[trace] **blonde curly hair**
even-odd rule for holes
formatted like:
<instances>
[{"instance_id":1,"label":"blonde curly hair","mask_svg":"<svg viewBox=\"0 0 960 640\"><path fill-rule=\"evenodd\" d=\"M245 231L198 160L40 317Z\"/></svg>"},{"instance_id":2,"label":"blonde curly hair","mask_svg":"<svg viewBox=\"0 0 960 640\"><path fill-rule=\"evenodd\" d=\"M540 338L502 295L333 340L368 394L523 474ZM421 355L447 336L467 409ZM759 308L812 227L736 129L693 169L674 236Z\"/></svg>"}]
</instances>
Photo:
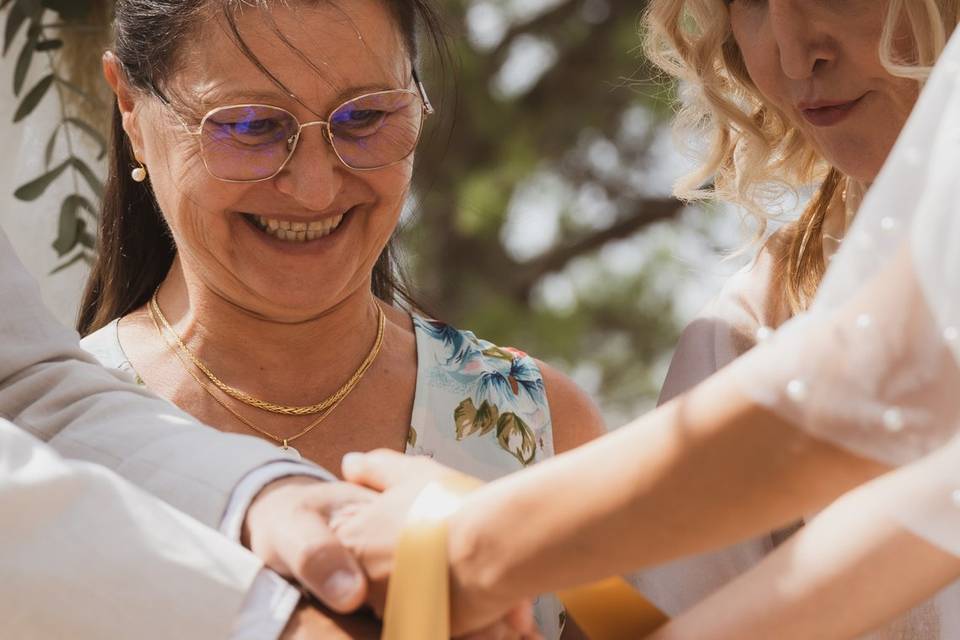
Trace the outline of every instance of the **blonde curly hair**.
<instances>
[{"instance_id":1,"label":"blonde curly hair","mask_svg":"<svg viewBox=\"0 0 960 640\"><path fill-rule=\"evenodd\" d=\"M676 136L699 161L699 166L675 185L675 194L683 200L722 200L740 205L758 221L757 239L765 234L768 222L783 199L803 187L815 186L817 191L800 218L788 228L775 258L785 300L793 313L808 307L825 271L822 240L824 219L838 207L844 207L847 189L863 189L828 163L784 113L765 100L753 82L731 32L727 0L651 0L644 14L645 50L650 61L680 83L681 102L675 121ZM889 0L880 47L880 60L892 75L924 83L960 18L960 0ZM895 54L894 40L905 19L914 38L910 60Z\"/></svg>"}]
</instances>

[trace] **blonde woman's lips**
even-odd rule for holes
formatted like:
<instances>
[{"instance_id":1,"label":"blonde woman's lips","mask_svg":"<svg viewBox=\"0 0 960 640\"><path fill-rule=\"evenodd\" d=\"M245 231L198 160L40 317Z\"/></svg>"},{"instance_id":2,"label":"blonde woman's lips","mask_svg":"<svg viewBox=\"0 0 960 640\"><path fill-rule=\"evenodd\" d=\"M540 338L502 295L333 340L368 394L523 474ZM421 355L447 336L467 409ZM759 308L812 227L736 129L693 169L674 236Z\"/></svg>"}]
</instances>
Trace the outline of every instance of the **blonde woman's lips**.
<instances>
[{"instance_id":1,"label":"blonde woman's lips","mask_svg":"<svg viewBox=\"0 0 960 640\"><path fill-rule=\"evenodd\" d=\"M860 104L864 96L862 96L854 100L843 102L831 102L809 103L799 105L800 110L805 119L816 127L829 127L837 125L850 117L855 108Z\"/></svg>"}]
</instances>

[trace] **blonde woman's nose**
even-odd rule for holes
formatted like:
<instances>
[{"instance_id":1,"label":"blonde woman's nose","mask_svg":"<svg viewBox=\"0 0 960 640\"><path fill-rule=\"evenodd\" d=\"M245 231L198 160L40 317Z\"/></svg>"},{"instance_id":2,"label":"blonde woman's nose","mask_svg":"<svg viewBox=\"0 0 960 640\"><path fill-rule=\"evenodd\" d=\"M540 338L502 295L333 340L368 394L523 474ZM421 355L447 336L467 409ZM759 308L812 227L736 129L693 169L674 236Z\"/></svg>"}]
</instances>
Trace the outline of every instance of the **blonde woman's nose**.
<instances>
[{"instance_id":1,"label":"blonde woman's nose","mask_svg":"<svg viewBox=\"0 0 960 640\"><path fill-rule=\"evenodd\" d=\"M782 70L787 77L794 80L805 80L814 75L818 69L828 65L836 56L836 41L829 24L819 16L814 3L807 0L768 0L768 23L777 46Z\"/></svg>"}]
</instances>

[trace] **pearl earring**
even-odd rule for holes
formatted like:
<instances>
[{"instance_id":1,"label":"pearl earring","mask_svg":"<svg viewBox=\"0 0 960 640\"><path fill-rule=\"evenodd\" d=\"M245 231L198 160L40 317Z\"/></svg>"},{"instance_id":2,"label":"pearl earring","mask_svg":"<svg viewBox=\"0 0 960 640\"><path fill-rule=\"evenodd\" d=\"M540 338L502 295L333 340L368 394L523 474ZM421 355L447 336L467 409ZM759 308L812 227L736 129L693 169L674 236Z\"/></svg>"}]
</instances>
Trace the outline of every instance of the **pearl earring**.
<instances>
[{"instance_id":1,"label":"pearl earring","mask_svg":"<svg viewBox=\"0 0 960 640\"><path fill-rule=\"evenodd\" d=\"M134 181L138 183L141 183L145 181L147 177L147 171L145 166L140 162L140 166L133 169L131 176Z\"/></svg>"}]
</instances>

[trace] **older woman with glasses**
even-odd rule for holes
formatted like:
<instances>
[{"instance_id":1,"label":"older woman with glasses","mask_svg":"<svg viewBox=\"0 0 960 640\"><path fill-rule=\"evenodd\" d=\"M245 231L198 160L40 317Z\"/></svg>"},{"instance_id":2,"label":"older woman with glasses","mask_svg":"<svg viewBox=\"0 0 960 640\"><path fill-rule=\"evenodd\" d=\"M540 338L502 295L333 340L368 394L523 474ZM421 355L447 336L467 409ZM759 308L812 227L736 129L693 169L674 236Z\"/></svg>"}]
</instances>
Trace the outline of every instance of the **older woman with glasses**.
<instances>
[{"instance_id":1,"label":"older woman with glasses","mask_svg":"<svg viewBox=\"0 0 960 640\"><path fill-rule=\"evenodd\" d=\"M414 154L424 121L434 111L415 70L418 31L430 32L439 45L436 16L426 0L352 0L348 3L215 0L120 0L116 7L117 46L104 57L104 72L117 97L111 167L100 232L100 251L82 306L80 326L86 348L108 366L129 371L147 386L207 423L226 431L260 435L288 453L336 470L344 453L382 448L431 457L476 476L489 480L572 448L600 433L603 425L592 403L566 378L519 351L499 347L420 314L395 270L393 236L410 189ZM547 637L559 637L563 614L554 600L542 597L536 607L540 628Z\"/></svg>"}]
</instances>

